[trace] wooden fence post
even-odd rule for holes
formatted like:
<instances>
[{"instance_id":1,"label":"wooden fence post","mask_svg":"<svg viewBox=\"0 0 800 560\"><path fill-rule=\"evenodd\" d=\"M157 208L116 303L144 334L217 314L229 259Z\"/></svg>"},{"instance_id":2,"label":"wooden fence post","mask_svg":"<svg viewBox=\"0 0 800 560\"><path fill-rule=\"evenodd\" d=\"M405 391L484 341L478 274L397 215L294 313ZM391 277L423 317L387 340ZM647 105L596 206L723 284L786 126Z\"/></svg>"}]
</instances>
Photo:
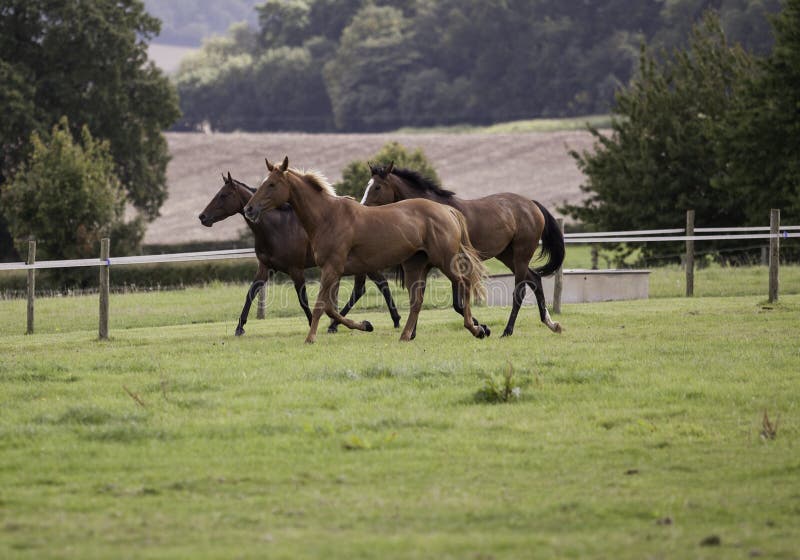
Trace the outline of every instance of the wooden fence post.
<instances>
[{"instance_id":1,"label":"wooden fence post","mask_svg":"<svg viewBox=\"0 0 800 560\"><path fill-rule=\"evenodd\" d=\"M553 309L554 314L561 314L561 303L563 287L563 265L558 268L555 274L554 280ZM563 235L564 229L564 222L563 218L558 218L557 221L560 229Z\"/></svg>"},{"instance_id":2,"label":"wooden fence post","mask_svg":"<svg viewBox=\"0 0 800 560\"><path fill-rule=\"evenodd\" d=\"M265 296L267 284L266 285L266 281L260 288L258 292L257 314L256 317L258 319L265 319L265 311L266 305Z\"/></svg>"},{"instance_id":3,"label":"wooden fence post","mask_svg":"<svg viewBox=\"0 0 800 560\"><path fill-rule=\"evenodd\" d=\"M109 269L108 260L110 256L110 238L102 238L101 244L100 260L105 262L100 268L99 277L99 340L108 340L109 302Z\"/></svg>"},{"instance_id":4,"label":"wooden fence post","mask_svg":"<svg viewBox=\"0 0 800 560\"><path fill-rule=\"evenodd\" d=\"M30 268L27 272L27 325L26 334L34 334L34 309L35 287L35 269ZM27 264L31 265L35 264L36 246L36 241L30 238L27 260Z\"/></svg>"},{"instance_id":5,"label":"wooden fence post","mask_svg":"<svg viewBox=\"0 0 800 560\"><path fill-rule=\"evenodd\" d=\"M780 232L780 209L771 209L770 216L770 228L769 269L769 294L768 301L771 303L777 302L779 295L779 262L780 258L779 254L780 240L779 236Z\"/></svg>"},{"instance_id":6,"label":"wooden fence post","mask_svg":"<svg viewBox=\"0 0 800 560\"><path fill-rule=\"evenodd\" d=\"M694 241L687 238L694 235L694 228L695 210L687 210L686 215L686 226L685 235L687 236L686 245L685 263L686 285L686 297L692 297L694 289Z\"/></svg>"}]
</instances>

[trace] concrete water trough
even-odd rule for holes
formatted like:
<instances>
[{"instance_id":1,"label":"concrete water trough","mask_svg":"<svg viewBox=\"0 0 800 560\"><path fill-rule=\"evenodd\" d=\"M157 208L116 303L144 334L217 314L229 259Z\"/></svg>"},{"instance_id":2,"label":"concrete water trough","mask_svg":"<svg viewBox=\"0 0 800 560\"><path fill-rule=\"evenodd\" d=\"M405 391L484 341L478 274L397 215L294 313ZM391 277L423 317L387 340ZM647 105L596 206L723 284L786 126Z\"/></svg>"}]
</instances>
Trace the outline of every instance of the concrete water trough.
<instances>
[{"instance_id":1,"label":"concrete water trough","mask_svg":"<svg viewBox=\"0 0 800 560\"><path fill-rule=\"evenodd\" d=\"M649 295L649 270L608 269L604 270L572 269L563 271L562 303L596 302L641 299L647 299ZM485 283L487 290L487 306L511 306L513 300L514 278L512 274L491 275ZM543 278L544 291L548 305L553 304L554 276ZM535 297L531 290L527 290L523 305L535 305Z\"/></svg>"}]
</instances>

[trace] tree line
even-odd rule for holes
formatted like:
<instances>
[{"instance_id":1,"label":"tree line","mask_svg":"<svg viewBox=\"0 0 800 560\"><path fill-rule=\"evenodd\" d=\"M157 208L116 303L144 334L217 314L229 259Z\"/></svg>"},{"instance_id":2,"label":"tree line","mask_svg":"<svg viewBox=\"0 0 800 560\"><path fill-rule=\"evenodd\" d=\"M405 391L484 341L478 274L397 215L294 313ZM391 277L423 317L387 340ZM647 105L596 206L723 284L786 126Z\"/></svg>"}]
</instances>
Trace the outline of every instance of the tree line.
<instances>
[{"instance_id":1,"label":"tree line","mask_svg":"<svg viewBox=\"0 0 800 560\"><path fill-rule=\"evenodd\" d=\"M697 226L767 226L771 207L782 210L782 223L800 224L800 33L800 0L786 0L780 13L773 18L775 47L767 56L757 56L738 45L731 44L722 27L719 15L711 12L692 30L687 47L668 52L645 48L641 52L638 72L630 86L619 91L612 109L612 131L590 130L597 140L593 150L571 154L588 179L582 187L587 199L581 204L565 206L562 211L597 230L630 230L675 227L684 223L685 211L693 208ZM639 249L644 257L675 257L676 248L661 244L651 244ZM720 243L710 246L719 261L734 262L746 251L728 252L732 247ZM798 251L790 247L783 253L797 259ZM619 252L624 256L632 248L620 245Z\"/></svg>"},{"instance_id":2,"label":"tree line","mask_svg":"<svg viewBox=\"0 0 800 560\"><path fill-rule=\"evenodd\" d=\"M772 40L767 15L778 10L780 0L620 0L568 2L557 0L269 0L257 6L258 25L236 24L223 36L208 41L200 52L184 63L176 78L183 114L178 128L193 129L206 124L217 130L371 131L456 124L483 124L537 117L564 117L608 112L616 92L636 74L641 43L671 47L684 45L692 25L709 6L717 9L729 39L756 53L768 53Z\"/></svg>"}]
</instances>

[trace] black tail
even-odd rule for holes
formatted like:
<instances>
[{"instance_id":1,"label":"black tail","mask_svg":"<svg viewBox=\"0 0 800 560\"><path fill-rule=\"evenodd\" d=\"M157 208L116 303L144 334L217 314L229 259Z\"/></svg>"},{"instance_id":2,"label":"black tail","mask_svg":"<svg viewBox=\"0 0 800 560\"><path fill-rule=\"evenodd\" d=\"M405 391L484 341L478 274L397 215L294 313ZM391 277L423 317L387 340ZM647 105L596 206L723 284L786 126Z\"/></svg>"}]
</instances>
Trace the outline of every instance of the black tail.
<instances>
[{"instance_id":1,"label":"black tail","mask_svg":"<svg viewBox=\"0 0 800 560\"><path fill-rule=\"evenodd\" d=\"M556 272L563 263L565 256L565 248L564 237L558 223L551 213L542 205L538 201L532 201L538 206L545 218L545 224L542 235L541 240L542 245L539 259L547 259L543 266L533 270L541 276L548 276Z\"/></svg>"}]
</instances>

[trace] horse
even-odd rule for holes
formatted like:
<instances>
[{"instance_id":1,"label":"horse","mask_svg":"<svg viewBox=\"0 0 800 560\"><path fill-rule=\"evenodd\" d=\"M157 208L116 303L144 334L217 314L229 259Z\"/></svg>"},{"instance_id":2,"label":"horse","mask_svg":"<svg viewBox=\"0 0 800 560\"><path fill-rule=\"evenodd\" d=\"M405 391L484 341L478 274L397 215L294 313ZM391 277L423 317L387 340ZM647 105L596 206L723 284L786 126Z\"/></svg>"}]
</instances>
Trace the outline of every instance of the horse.
<instances>
[{"instance_id":1,"label":"horse","mask_svg":"<svg viewBox=\"0 0 800 560\"><path fill-rule=\"evenodd\" d=\"M482 279L487 272L470 242L464 217L458 210L425 200L411 200L384 207L366 207L349 197L339 197L322 174L290 169L287 156L280 165L273 165L265 158L269 173L245 207L244 214L250 221L257 221L263 213L287 203L292 206L308 235L315 258L321 269L321 284L306 342L314 344L319 321L323 312L348 328L370 332L374 329L368 321L356 322L341 316L336 307L339 279L344 274L356 274L401 265L410 299L410 311L400 341L412 340L423 300L427 274L432 267L437 267L450 279L464 306L464 326L476 339L487 336L482 326L473 324L469 299L482 295Z\"/></svg>"},{"instance_id":2,"label":"horse","mask_svg":"<svg viewBox=\"0 0 800 560\"><path fill-rule=\"evenodd\" d=\"M236 337L243 335L252 302L257 292L271 277L276 271L285 272L292 280L301 306L310 325L312 315L308 305L304 269L316 266L306 233L292 209L287 203L270 212L264 212L258 222L245 220L254 235L256 256L259 264L257 273L248 291L235 333ZM199 219L202 225L208 227L235 214L243 214L245 205L256 190L232 178L229 171L227 177L223 175L223 185L200 214ZM381 273L370 273L369 278L373 280L384 297L395 328L399 328L400 320L388 283ZM342 310L342 316L346 314L364 292L366 275L358 275L356 279L353 295L347 307ZM336 322L329 327L329 332L335 332Z\"/></svg>"},{"instance_id":3,"label":"horse","mask_svg":"<svg viewBox=\"0 0 800 560\"><path fill-rule=\"evenodd\" d=\"M562 333L561 323L553 322L547 309L541 278L552 274L562 265L565 255L564 237L558 223L549 211L541 204L514 193L500 193L472 200L462 199L416 171L394 167L393 162L386 166L374 166L370 163L371 178L367 184L361 203L367 206L385 205L411 199L428 199L457 209L465 216L471 241L483 260L495 257L508 267L515 275L515 286L512 309L502 337L512 336L518 313L525 295L526 286L531 288L536 297L541 322L555 333ZM530 268L529 264L541 238L542 245L540 259L548 259L540 268Z\"/></svg>"}]
</instances>

